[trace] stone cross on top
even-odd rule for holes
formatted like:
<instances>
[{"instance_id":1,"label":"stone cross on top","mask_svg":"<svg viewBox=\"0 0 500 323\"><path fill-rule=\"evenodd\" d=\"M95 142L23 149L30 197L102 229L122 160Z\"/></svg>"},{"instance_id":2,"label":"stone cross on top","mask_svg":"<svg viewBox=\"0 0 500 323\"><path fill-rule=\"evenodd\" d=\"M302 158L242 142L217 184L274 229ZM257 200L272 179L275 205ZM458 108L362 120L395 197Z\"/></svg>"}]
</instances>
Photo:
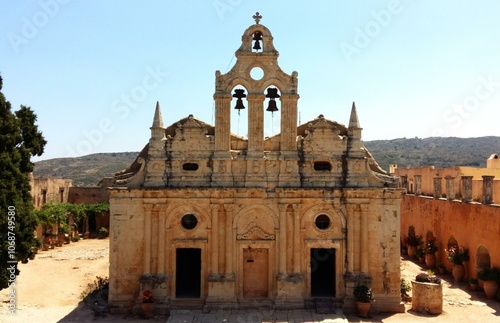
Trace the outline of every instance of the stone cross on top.
<instances>
[{"instance_id":1,"label":"stone cross on top","mask_svg":"<svg viewBox=\"0 0 500 323\"><path fill-rule=\"evenodd\" d=\"M260 12L256 12L255 16L254 14L253 17L254 21L255 19L256 24L260 24L259 23L262 18L262 16L258 13Z\"/></svg>"}]
</instances>

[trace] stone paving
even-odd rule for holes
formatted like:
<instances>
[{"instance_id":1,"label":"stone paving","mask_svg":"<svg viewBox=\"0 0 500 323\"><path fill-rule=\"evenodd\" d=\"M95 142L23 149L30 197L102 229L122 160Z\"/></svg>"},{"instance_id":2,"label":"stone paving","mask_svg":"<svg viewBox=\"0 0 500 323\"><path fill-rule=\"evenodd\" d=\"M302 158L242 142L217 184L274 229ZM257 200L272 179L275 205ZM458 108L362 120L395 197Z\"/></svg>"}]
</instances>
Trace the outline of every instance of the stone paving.
<instances>
[{"instance_id":1,"label":"stone paving","mask_svg":"<svg viewBox=\"0 0 500 323\"><path fill-rule=\"evenodd\" d=\"M251 310L222 310L212 311L208 313L203 313L200 311L178 310L172 310L166 323L210 323L215 322L238 323L269 323L273 322L292 323L301 323L305 322L316 323L348 323L348 321L339 309L336 314L319 314L314 310L274 310L262 311L255 309Z\"/></svg>"}]
</instances>

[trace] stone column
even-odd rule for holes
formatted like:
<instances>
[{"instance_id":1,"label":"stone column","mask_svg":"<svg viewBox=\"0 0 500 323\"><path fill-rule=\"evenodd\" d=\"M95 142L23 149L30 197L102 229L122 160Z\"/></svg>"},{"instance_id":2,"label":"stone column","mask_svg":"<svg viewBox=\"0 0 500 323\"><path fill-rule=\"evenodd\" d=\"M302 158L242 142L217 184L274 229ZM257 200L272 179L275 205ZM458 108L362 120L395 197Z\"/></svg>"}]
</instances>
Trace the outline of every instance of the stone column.
<instances>
[{"instance_id":1,"label":"stone column","mask_svg":"<svg viewBox=\"0 0 500 323\"><path fill-rule=\"evenodd\" d=\"M143 274L151 274L151 265L150 267L151 261L151 216L153 205L149 204L150 205L144 205L144 237L143 270Z\"/></svg>"},{"instance_id":2,"label":"stone column","mask_svg":"<svg viewBox=\"0 0 500 323\"><path fill-rule=\"evenodd\" d=\"M407 175L403 175L400 177L401 187L401 188L405 189L406 192L408 192L408 179Z\"/></svg>"},{"instance_id":3,"label":"stone column","mask_svg":"<svg viewBox=\"0 0 500 323\"><path fill-rule=\"evenodd\" d=\"M225 211L226 215L226 254L225 267L226 271L225 272L227 276L231 276L234 274L233 265L233 260L234 244L232 223L233 221L233 206L231 205L224 204Z\"/></svg>"},{"instance_id":4,"label":"stone column","mask_svg":"<svg viewBox=\"0 0 500 323\"><path fill-rule=\"evenodd\" d=\"M462 202L471 202L472 200L472 180L473 176L461 176L462 186Z\"/></svg>"},{"instance_id":5,"label":"stone column","mask_svg":"<svg viewBox=\"0 0 500 323\"><path fill-rule=\"evenodd\" d=\"M360 252L361 258L361 273L369 273L368 267L369 249L370 249L368 239L368 223L369 221L368 206L364 205L361 205L360 213L361 223L361 239L360 244L361 248Z\"/></svg>"},{"instance_id":6,"label":"stone column","mask_svg":"<svg viewBox=\"0 0 500 323\"><path fill-rule=\"evenodd\" d=\"M435 177L433 178L434 190L434 198L438 199L441 197L442 191L442 178L440 177Z\"/></svg>"},{"instance_id":7,"label":"stone column","mask_svg":"<svg viewBox=\"0 0 500 323\"><path fill-rule=\"evenodd\" d=\"M353 210L353 215L352 215L354 219L353 231L354 241L353 251L355 256L354 259L354 265L353 263L354 271L356 272L360 271L361 265L361 256L362 258L361 251L361 217L357 207L354 207Z\"/></svg>"},{"instance_id":8,"label":"stone column","mask_svg":"<svg viewBox=\"0 0 500 323\"><path fill-rule=\"evenodd\" d=\"M229 153L230 149L230 110L231 98L232 98L230 94L214 94L215 106L215 152L225 152Z\"/></svg>"},{"instance_id":9,"label":"stone column","mask_svg":"<svg viewBox=\"0 0 500 323\"><path fill-rule=\"evenodd\" d=\"M415 196L418 196L422 194L422 187L421 182L422 176L420 175L414 175L415 192Z\"/></svg>"},{"instance_id":10,"label":"stone column","mask_svg":"<svg viewBox=\"0 0 500 323\"><path fill-rule=\"evenodd\" d=\"M300 233L300 218L298 210L294 210L293 218L294 220L293 230L294 230L293 248L294 252L293 261L293 272L295 273L299 273L300 271L300 259L301 255L300 248L300 242L301 238Z\"/></svg>"},{"instance_id":11,"label":"stone column","mask_svg":"<svg viewBox=\"0 0 500 323\"><path fill-rule=\"evenodd\" d=\"M212 254L211 265L211 274L217 275L219 272L219 266L218 268L219 260L219 254L218 237L219 233L218 228L218 214L220 206L219 204L211 204L212 227L211 236L211 250Z\"/></svg>"},{"instance_id":12,"label":"stone column","mask_svg":"<svg viewBox=\"0 0 500 323\"><path fill-rule=\"evenodd\" d=\"M283 151L296 151L297 123L297 103L299 96L296 94L282 94L280 99L281 103L281 138L280 149L283 153Z\"/></svg>"},{"instance_id":13,"label":"stone column","mask_svg":"<svg viewBox=\"0 0 500 323\"><path fill-rule=\"evenodd\" d=\"M286 227L287 228L287 216L286 212L287 208L287 204L280 204L279 207L280 214L279 215L280 226L279 237L279 250L278 248L279 256L279 274L286 275L286 263L287 245L287 241L286 237L287 233Z\"/></svg>"},{"instance_id":14,"label":"stone column","mask_svg":"<svg viewBox=\"0 0 500 323\"><path fill-rule=\"evenodd\" d=\"M263 115L263 103L265 98L265 94L248 94L247 99L249 105L248 116L248 155L252 156L262 157L263 153L264 120Z\"/></svg>"},{"instance_id":15,"label":"stone column","mask_svg":"<svg viewBox=\"0 0 500 323\"><path fill-rule=\"evenodd\" d=\"M354 271L354 219L353 208L348 206L347 208L348 212L347 219L347 270L348 273L353 273Z\"/></svg>"},{"instance_id":16,"label":"stone column","mask_svg":"<svg viewBox=\"0 0 500 323\"><path fill-rule=\"evenodd\" d=\"M165 216L166 205L159 205L159 214L158 219L159 223L158 228L158 265L157 274L165 274L166 270L165 265L165 256L166 258L165 247L166 242L165 239L165 228L166 214Z\"/></svg>"},{"instance_id":17,"label":"stone column","mask_svg":"<svg viewBox=\"0 0 500 323\"><path fill-rule=\"evenodd\" d=\"M454 180L455 178L450 176L446 176L445 178L446 182L446 191L447 199L449 200L453 200L455 197L455 191Z\"/></svg>"},{"instance_id":18,"label":"stone column","mask_svg":"<svg viewBox=\"0 0 500 323\"><path fill-rule=\"evenodd\" d=\"M493 202L493 180L495 176L494 176L484 175L486 176L482 176L483 180L483 203L486 204L492 204Z\"/></svg>"}]
</instances>

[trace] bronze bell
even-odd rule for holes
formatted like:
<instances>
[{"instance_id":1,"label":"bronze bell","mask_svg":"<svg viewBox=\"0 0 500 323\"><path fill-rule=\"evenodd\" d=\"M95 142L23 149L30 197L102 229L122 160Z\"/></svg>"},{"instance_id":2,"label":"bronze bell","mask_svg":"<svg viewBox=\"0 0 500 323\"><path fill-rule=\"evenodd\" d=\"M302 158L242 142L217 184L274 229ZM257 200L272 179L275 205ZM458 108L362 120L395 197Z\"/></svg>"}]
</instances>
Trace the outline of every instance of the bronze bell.
<instances>
[{"instance_id":1,"label":"bronze bell","mask_svg":"<svg viewBox=\"0 0 500 323\"><path fill-rule=\"evenodd\" d=\"M269 107L265 110L268 111L274 113L272 112L278 111L277 105L275 100L274 99L270 99L268 106Z\"/></svg>"},{"instance_id":2,"label":"bronze bell","mask_svg":"<svg viewBox=\"0 0 500 323\"><path fill-rule=\"evenodd\" d=\"M275 88L268 88L267 91L266 97L271 99L269 101L268 108L265 110L274 113L272 112L278 111L277 105L275 99L275 98L279 98L281 96L277 93L279 89Z\"/></svg>"},{"instance_id":3,"label":"bronze bell","mask_svg":"<svg viewBox=\"0 0 500 323\"><path fill-rule=\"evenodd\" d=\"M238 110L245 109L245 105L244 107L242 99L240 99L238 98L236 102L236 104L234 109Z\"/></svg>"},{"instance_id":4,"label":"bronze bell","mask_svg":"<svg viewBox=\"0 0 500 323\"><path fill-rule=\"evenodd\" d=\"M255 32L253 35L253 39L255 42L253 48L255 50L261 50L260 42L262 39L262 34L259 32Z\"/></svg>"},{"instance_id":5,"label":"bronze bell","mask_svg":"<svg viewBox=\"0 0 500 323\"><path fill-rule=\"evenodd\" d=\"M237 98L236 104L234 109L238 110L238 114L239 114L241 109L245 109L245 107L243 104L242 98L246 98L246 94L244 94L245 90L241 89L236 89L234 94L231 96Z\"/></svg>"}]
</instances>

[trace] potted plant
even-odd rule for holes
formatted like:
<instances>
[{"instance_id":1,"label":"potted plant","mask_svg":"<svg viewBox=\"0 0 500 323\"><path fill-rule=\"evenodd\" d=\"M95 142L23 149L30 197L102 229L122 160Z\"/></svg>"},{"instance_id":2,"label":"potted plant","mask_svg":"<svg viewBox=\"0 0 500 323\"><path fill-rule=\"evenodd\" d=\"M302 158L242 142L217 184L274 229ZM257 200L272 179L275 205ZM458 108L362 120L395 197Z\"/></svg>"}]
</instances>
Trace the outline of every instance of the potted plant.
<instances>
[{"instance_id":1,"label":"potted plant","mask_svg":"<svg viewBox=\"0 0 500 323\"><path fill-rule=\"evenodd\" d=\"M441 279L435 276L431 270L426 273L419 273L412 282L412 310L419 312L427 312L431 314L441 314L443 305L443 296Z\"/></svg>"},{"instance_id":2,"label":"potted plant","mask_svg":"<svg viewBox=\"0 0 500 323\"><path fill-rule=\"evenodd\" d=\"M435 253L437 252L438 248L438 243L437 238L433 236L432 232L429 231L426 236L426 238L423 244L423 248L425 255L425 262L428 268L433 269L431 268L435 268L436 262L436 258Z\"/></svg>"},{"instance_id":3,"label":"potted plant","mask_svg":"<svg viewBox=\"0 0 500 323\"><path fill-rule=\"evenodd\" d=\"M368 313L370 309L371 305L371 302L374 298L371 288L365 285L359 285L354 288L354 290L353 294L357 302L356 305L358 313L359 316L364 318L368 317Z\"/></svg>"},{"instance_id":4,"label":"potted plant","mask_svg":"<svg viewBox=\"0 0 500 323\"><path fill-rule=\"evenodd\" d=\"M498 281L500 280L500 270L495 267L491 268L485 268L478 272L477 276L480 280L484 281L483 289L488 299L493 299L498 291L499 287Z\"/></svg>"},{"instance_id":5,"label":"potted plant","mask_svg":"<svg viewBox=\"0 0 500 323\"><path fill-rule=\"evenodd\" d=\"M99 230L98 234L98 238L101 239L106 238L108 235L108 231L105 227L101 227Z\"/></svg>"},{"instance_id":6,"label":"potted plant","mask_svg":"<svg viewBox=\"0 0 500 323\"><path fill-rule=\"evenodd\" d=\"M447 274L447 270L446 266L442 263L438 263L437 266L437 268L440 274Z\"/></svg>"},{"instance_id":7,"label":"potted plant","mask_svg":"<svg viewBox=\"0 0 500 323\"><path fill-rule=\"evenodd\" d=\"M469 260L469 250L463 246L459 248L458 246L452 246L448 249L444 249L448 260L454 264L452 272L455 282L460 282L465 275L465 267L462 262Z\"/></svg>"},{"instance_id":8,"label":"potted plant","mask_svg":"<svg viewBox=\"0 0 500 323\"><path fill-rule=\"evenodd\" d=\"M405 238L405 242L408 248L408 255L410 259L416 258L415 257L417 249L417 248L422 242L422 237L419 235L409 235Z\"/></svg>"},{"instance_id":9,"label":"potted plant","mask_svg":"<svg viewBox=\"0 0 500 323\"><path fill-rule=\"evenodd\" d=\"M156 305L155 300L153 294L151 290L144 290L140 298L141 302L141 307L143 311L145 318L152 318L154 315L154 313Z\"/></svg>"},{"instance_id":10,"label":"potted plant","mask_svg":"<svg viewBox=\"0 0 500 323\"><path fill-rule=\"evenodd\" d=\"M401 289L401 295L402 301L407 302L411 302L412 298L408 293L411 291L411 285L403 278L402 277L400 281Z\"/></svg>"},{"instance_id":11,"label":"potted plant","mask_svg":"<svg viewBox=\"0 0 500 323\"><path fill-rule=\"evenodd\" d=\"M470 278L469 281L470 289L476 291L474 290L478 290L479 284L479 282L477 278Z\"/></svg>"},{"instance_id":12,"label":"potted plant","mask_svg":"<svg viewBox=\"0 0 500 323\"><path fill-rule=\"evenodd\" d=\"M423 244L420 244L417 248L416 252L415 254L419 261L419 263L425 263L425 252L424 254Z\"/></svg>"},{"instance_id":13,"label":"potted plant","mask_svg":"<svg viewBox=\"0 0 500 323\"><path fill-rule=\"evenodd\" d=\"M70 232L70 229L68 225L66 224L62 225L60 225L58 231L58 238L57 238L59 243L69 243L69 237L68 233Z\"/></svg>"}]
</instances>

